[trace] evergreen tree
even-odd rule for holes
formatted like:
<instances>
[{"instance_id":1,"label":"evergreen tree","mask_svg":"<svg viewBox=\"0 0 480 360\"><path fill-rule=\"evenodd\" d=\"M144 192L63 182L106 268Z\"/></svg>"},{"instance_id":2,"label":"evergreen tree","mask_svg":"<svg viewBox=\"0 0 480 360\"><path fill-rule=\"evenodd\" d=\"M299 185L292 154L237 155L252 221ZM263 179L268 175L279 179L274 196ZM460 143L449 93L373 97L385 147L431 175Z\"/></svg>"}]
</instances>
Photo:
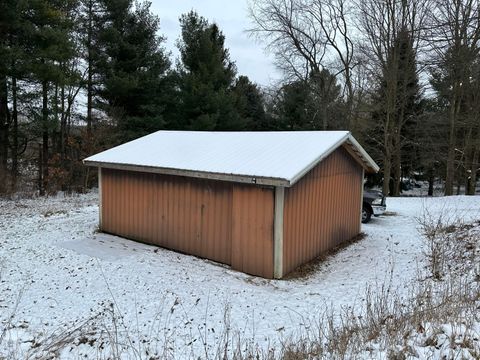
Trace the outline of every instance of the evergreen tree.
<instances>
[{"instance_id":1,"label":"evergreen tree","mask_svg":"<svg viewBox=\"0 0 480 360\"><path fill-rule=\"evenodd\" d=\"M52 85L57 85L66 81L66 77L64 65L74 56L74 44L71 37L73 25L71 14L76 5L76 0L63 1L57 0L31 0L24 3L25 7L21 11L25 57L29 60L24 64L24 69L30 82L40 85L39 93L41 100L39 119L40 119L40 131L42 139L41 174L41 182L40 193L44 194L48 187L51 132L58 126L52 113L51 95L53 90Z\"/></svg>"},{"instance_id":2,"label":"evergreen tree","mask_svg":"<svg viewBox=\"0 0 480 360\"><path fill-rule=\"evenodd\" d=\"M383 67L378 87L372 101L375 107L370 122L367 138L375 158L383 160L384 177L383 192L397 197L401 190L402 169L411 169L415 159L415 139L416 124L420 108L421 95L416 66L416 56L411 35L407 29L401 29L396 36L392 46L389 50L386 62ZM405 155L408 150L409 156ZM381 154L379 144L381 144Z\"/></svg>"},{"instance_id":3,"label":"evergreen tree","mask_svg":"<svg viewBox=\"0 0 480 360\"><path fill-rule=\"evenodd\" d=\"M225 38L216 24L209 24L207 20L193 11L180 17L181 31L181 40L179 44L181 63L178 70L178 84L180 91L180 105L176 127L182 129L205 130L240 130L245 128L247 122L240 117L235 107L235 99L231 89L234 81L236 70L234 63L230 60L228 50L224 47Z\"/></svg>"},{"instance_id":4,"label":"evergreen tree","mask_svg":"<svg viewBox=\"0 0 480 360\"><path fill-rule=\"evenodd\" d=\"M243 121L247 130L263 130L266 126L266 120L265 105L263 95L261 91L256 84L252 83L247 76L239 76L232 89L235 100L235 107Z\"/></svg>"},{"instance_id":5,"label":"evergreen tree","mask_svg":"<svg viewBox=\"0 0 480 360\"><path fill-rule=\"evenodd\" d=\"M103 51L103 57L99 63L99 79L102 84L99 94L102 99L102 107L118 126L118 136L117 141L121 142L132 139L163 128L167 122L166 116L172 103L170 95L173 90L172 78L169 74L170 62L161 44L165 39L157 35L159 28L159 18L150 12L150 2L136 3L134 7L131 0L105 0L105 26L100 39Z\"/></svg>"},{"instance_id":6,"label":"evergreen tree","mask_svg":"<svg viewBox=\"0 0 480 360\"><path fill-rule=\"evenodd\" d=\"M310 88L310 94L307 105L310 110L312 126L315 129L320 130L341 129L346 128L340 125L342 119L338 119L337 115L338 113L337 106L340 100L341 94L341 88L337 83L337 77L330 72L329 70L325 68L318 72L312 72L307 82L308 87ZM348 122L345 126L349 126Z\"/></svg>"},{"instance_id":7,"label":"evergreen tree","mask_svg":"<svg viewBox=\"0 0 480 360\"><path fill-rule=\"evenodd\" d=\"M84 81L84 86L86 91L87 101L87 109L86 120L88 137L91 136L93 121L93 113L100 86L98 77L99 73L99 64L102 50L100 40L100 34L102 33L105 16L105 7L102 1L98 0L80 0L80 14L78 22L81 55L87 66L86 73L86 78Z\"/></svg>"},{"instance_id":8,"label":"evergreen tree","mask_svg":"<svg viewBox=\"0 0 480 360\"><path fill-rule=\"evenodd\" d=\"M444 139L449 139L448 146L444 153L448 154L452 145L455 150L453 157L455 164L455 173L452 175L452 187L449 194L453 194L453 175L457 182L457 192L462 182L466 184L466 194L475 195L475 186L480 148L479 136L480 132L480 123L478 119L479 107L479 91L480 86L479 77L480 72L479 59L475 51L465 45L459 48L451 48L447 50L442 60L436 67L432 69L430 82L437 95L438 109L443 118L452 120L452 111L455 112L454 118L455 122L448 123L448 129L442 135ZM448 155L442 162L448 172ZM454 86L451 84L459 84Z\"/></svg>"},{"instance_id":9,"label":"evergreen tree","mask_svg":"<svg viewBox=\"0 0 480 360\"><path fill-rule=\"evenodd\" d=\"M279 121L280 127L289 130L328 130L337 128L336 110L340 96L340 87L337 85L335 77L326 69L317 74L313 74L306 80L298 80L284 86L280 92L276 107L276 111Z\"/></svg>"},{"instance_id":10,"label":"evergreen tree","mask_svg":"<svg viewBox=\"0 0 480 360\"><path fill-rule=\"evenodd\" d=\"M283 86L280 92L275 109L278 119L278 125L281 130L308 130L313 128L313 118L309 108L311 94L309 85L304 81L296 81Z\"/></svg>"},{"instance_id":11,"label":"evergreen tree","mask_svg":"<svg viewBox=\"0 0 480 360\"><path fill-rule=\"evenodd\" d=\"M8 106L9 101L8 92L8 79L11 74L12 70L11 66L13 58L12 47L12 39L16 26L15 21L17 17L16 12L16 1L12 0L0 2L0 193L5 192L7 188L8 162L9 135L11 123L11 118Z\"/></svg>"}]
</instances>

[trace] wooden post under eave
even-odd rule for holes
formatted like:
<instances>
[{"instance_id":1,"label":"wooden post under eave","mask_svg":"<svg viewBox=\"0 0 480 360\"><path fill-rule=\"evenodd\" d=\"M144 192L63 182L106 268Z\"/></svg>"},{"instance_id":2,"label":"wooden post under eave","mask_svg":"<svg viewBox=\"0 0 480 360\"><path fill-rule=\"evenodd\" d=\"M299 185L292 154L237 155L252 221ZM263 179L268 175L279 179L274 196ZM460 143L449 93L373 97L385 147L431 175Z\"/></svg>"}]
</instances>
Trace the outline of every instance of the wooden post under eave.
<instances>
[{"instance_id":1,"label":"wooden post under eave","mask_svg":"<svg viewBox=\"0 0 480 360\"><path fill-rule=\"evenodd\" d=\"M283 277L283 234L284 212L284 199L285 187L275 187L274 229L274 278L279 279Z\"/></svg>"},{"instance_id":2,"label":"wooden post under eave","mask_svg":"<svg viewBox=\"0 0 480 360\"><path fill-rule=\"evenodd\" d=\"M102 169L100 166L98 169L98 183L99 201L99 230L102 230Z\"/></svg>"}]
</instances>

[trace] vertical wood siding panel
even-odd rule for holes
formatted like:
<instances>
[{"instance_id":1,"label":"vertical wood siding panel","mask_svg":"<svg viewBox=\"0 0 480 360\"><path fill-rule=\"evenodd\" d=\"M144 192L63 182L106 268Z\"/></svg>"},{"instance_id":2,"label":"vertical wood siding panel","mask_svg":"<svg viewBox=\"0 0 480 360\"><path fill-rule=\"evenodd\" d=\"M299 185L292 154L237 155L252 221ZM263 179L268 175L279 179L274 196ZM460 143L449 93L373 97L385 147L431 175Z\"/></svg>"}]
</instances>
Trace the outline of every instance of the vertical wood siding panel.
<instances>
[{"instance_id":1,"label":"vertical wood siding panel","mask_svg":"<svg viewBox=\"0 0 480 360\"><path fill-rule=\"evenodd\" d=\"M122 232L122 226L124 226L118 222L121 220L120 217L119 211L123 205L123 199L119 196L117 195L116 186L117 184L122 185L121 180L116 177L116 173L115 173L111 171L111 183L112 191L111 193L114 200L114 206L111 212L112 214L112 230L115 229L119 229L120 232Z\"/></svg>"},{"instance_id":2,"label":"vertical wood siding panel","mask_svg":"<svg viewBox=\"0 0 480 360\"><path fill-rule=\"evenodd\" d=\"M110 227L107 231L111 231L115 229L119 229L120 230L118 225L117 223L118 219L117 210L119 207L120 197L117 196L116 191L116 187L119 182L118 180L114 179L114 174L110 169L109 171L109 180L111 191L110 193L112 198L112 208L107 210L106 208L106 210L110 215L109 214L110 220Z\"/></svg>"},{"instance_id":3,"label":"vertical wood siding panel","mask_svg":"<svg viewBox=\"0 0 480 360\"><path fill-rule=\"evenodd\" d=\"M318 178L317 190L318 194L318 202L316 208L317 219L316 226L316 231L319 235L318 244L315 253L319 253L323 252L323 245L325 238L324 228L322 225L324 214L323 208L323 204L325 197L325 193L324 184L322 180L323 176L323 169L320 167L317 168Z\"/></svg>"},{"instance_id":4,"label":"vertical wood siding panel","mask_svg":"<svg viewBox=\"0 0 480 360\"><path fill-rule=\"evenodd\" d=\"M134 223L132 229L133 234L137 234L139 240L142 240L143 236L144 211L143 210L145 206L144 197L144 180L145 176L137 177L131 177L132 183L132 196L131 200L134 205L135 203L136 211L136 218L137 219L133 218ZM136 191L138 199L136 202L134 198Z\"/></svg>"},{"instance_id":5,"label":"vertical wood siding panel","mask_svg":"<svg viewBox=\"0 0 480 360\"><path fill-rule=\"evenodd\" d=\"M121 214L125 224L124 226L124 230L125 234L129 237L131 236L131 230L130 232L132 221L130 214L135 211L132 208L132 204L130 204L130 199L132 196L132 190L130 184L130 177L128 173L123 180L124 184L125 182L126 195L123 207L118 210Z\"/></svg>"},{"instance_id":6,"label":"vertical wood siding panel","mask_svg":"<svg viewBox=\"0 0 480 360\"><path fill-rule=\"evenodd\" d=\"M301 264L310 260L346 240L356 235L359 224L360 194L361 168L343 148L339 148L307 174L292 187L286 189L285 202L284 229L284 272L288 273Z\"/></svg>"},{"instance_id":7,"label":"vertical wood siding panel","mask_svg":"<svg viewBox=\"0 0 480 360\"><path fill-rule=\"evenodd\" d=\"M306 232L307 230L305 226L305 221L306 215L308 208L308 202L305 197L306 193L305 189L307 184L310 182L310 179L305 179L308 181L303 182L299 190L301 191L301 197L300 195L301 202L299 205L299 216L300 220L298 225L299 227L299 239L305 239L305 243L303 243L303 246L296 246L296 256L298 259L303 258L304 254L304 250L308 247L309 236Z\"/></svg>"},{"instance_id":8,"label":"vertical wood siding panel","mask_svg":"<svg viewBox=\"0 0 480 360\"><path fill-rule=\"evenodd\" d=\"M104 194L104 231L132 239L150 243L229 264L231 260L232 202L232 184L216 181L190 179L180 177L105 169L102 175ZM203 223L201 218L203 205Z\"/></svg>"},{"instance_id":9,"label":"vertical wood siding panel","mask_svg":"<svg viewBox=\"0 0 480 360\"><path fill-rule=\"evenodd\" d=\"M264 188L252 185L233 184L232 212L232 259L231 257L232 268L254 275L257 275L269 278L273 278L273 229L274 207L274 192L273 188Z\"/></svg>"},{"instance_id":10,"label":"vertical wood siding panel","mask_svg":"<svg viewBox=\"0 0 480 360\"><path fill-rule=\"evenodd\" d=\"M127 191L128 197L125 206L121 211L122 211L124 217L126 218L127 222L126 232L129 237L132 237L133 233L132 229L135 225L135 217L137 212L136 209L136 203L132 202L134 194L133 193L134 187L132 183L132 178L129 173L126 178L127 187Z\"/></svg>"},{"instance_id":11,"label":"vertical wood siding panel","mask_svg":"<svg viewBox=\"0 0 480 360\"><path fill-rule=\"evenodd\" d=\"M154 198L155 200L155 190L153 186L153 182L154 174L149 174L148 179L148 183L147 200L149 204L149 207L147 211L147 220L148 218L147 229L148 229L147 242L149 239L154 242L156 237L155 233L155 229L153 217L156 212L155 203Z\"/></svg>"},{"instance_id":12,"label":"vertical wood siding panel","mask_svg":"<svg viewBox=\"0 0 480 360\"><path fill-rule=\"evenodd\" d=\"M148 228L149 232L147 237L147 241L149 239L154 242L156 238L156 236L155 232L156 228L154 224L154 218L153 218L156 213L155 198L156 194L155 193L155 189L153 186L153 182L154 174L149 174L148 181L148 186L147 199L149 203L148 218Z\"/></svg>"},{"instance_id":13,"label":"vertical wood siding panel","mask_svg":"<svg viewBox=\"0 0 480 360\"><path fill-rule=\"evenodd\" d=\"M173 210L174 210L173 203L173 186L169 177L166 183L165 195L167 200L167 205L165 213L165 237L164 242L165 240L164 246L168 248L172 248L173 244L170 244L171 233L171 229L173 226L173 219L174 215Z\"/></svg>"},{"instance_id":14,"label":"vertical wood siding panel","mask_svg":"<svg viewBox=\"0 0 480 360\"><path fill-rule=\"evenodd\" d=\"M138 177L130 176L131 184L131 198L130 196L131 206L136 210L134 216L131 216L132 220L131 236L135 236L140 240L142 240L143 228L142 230L143 218L143 211L141 210L144 206L143 192L144 190L143 185L143 181L144 176Z\"/></svg>"},{"instance_id":15,"label":"vertical wood siding panel","mask_svg":"<svg viewBox=\"0 0 480 360\"><path fill-rule=\"evenodd\" d=\"M102 211L101 218L102 216L102 223L100 229L100 231L104 231L104 229L108 229L109 227L109 217L107 213L106 214L105 209L110 209L111 206L109 205L110 199L109 193L110 189L110 187L108 183L109 177L108 173L106 169L102 169L102 174L101 178L102 184L101 183L102 191L102 199L101 201L102 205L102 209L99 209L99 211Z\"/></svg>"},{"instance_id":16,"label":"vertical wood siding panel","mask_svg":"<svg viewBox=\"0 0 480 360\"><path fill-rule=\"evenodd\" d=\"M312 212L311 217L312 215L313 232L314 230L315 236L312 242L311 249L311 253L319 253L319 243L321 242L321 238L319 229L318 224L320 220L318 216L319 212L320 194L319 189L321 181L319 174L319 170L317 166L314 170L315 170L315 185L313 191Z\"/></svg>"},{"instance_id":17,"label":"vertical wood siding panel","mask_svg":"<svg viewBox=\"0 0 480 360\"><path fill-rule=\"evenodd\" d=\"M120 196L120 194L116 194L119 198L119 205L120 205L116 211L117 224L120 228L121 234L124 234L128 236L128 220L125 216L121 209L126 209L128 200L128 184L127 180L128 180L127 176L121 177L118 173L114 173L117 179L120 184L120 186L125 192L125 196Z\"/></svg>"}]
</instances>

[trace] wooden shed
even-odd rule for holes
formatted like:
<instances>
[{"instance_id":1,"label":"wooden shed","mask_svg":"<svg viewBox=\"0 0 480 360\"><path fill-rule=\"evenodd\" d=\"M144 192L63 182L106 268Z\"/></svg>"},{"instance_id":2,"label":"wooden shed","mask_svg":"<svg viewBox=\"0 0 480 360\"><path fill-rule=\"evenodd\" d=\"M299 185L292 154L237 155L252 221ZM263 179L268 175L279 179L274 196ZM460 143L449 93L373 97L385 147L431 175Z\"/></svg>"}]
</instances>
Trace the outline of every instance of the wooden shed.
<instances>
[{"instance_id":1,"label":"wooden shed","mask_svg":"<svg viewBox=\"0 0 480 360\"><path fill-rule=\"evenodd\" d=\"M100 229L105 232L227 264L236 270L268 278L280 278L302 264L358 234L361 228L361 213L364 171L376 172L379 168L348 131L258 132L211 132L159 131L95 155L84 160L85 165L99 167Z\"/></svg>"}]
</instances>

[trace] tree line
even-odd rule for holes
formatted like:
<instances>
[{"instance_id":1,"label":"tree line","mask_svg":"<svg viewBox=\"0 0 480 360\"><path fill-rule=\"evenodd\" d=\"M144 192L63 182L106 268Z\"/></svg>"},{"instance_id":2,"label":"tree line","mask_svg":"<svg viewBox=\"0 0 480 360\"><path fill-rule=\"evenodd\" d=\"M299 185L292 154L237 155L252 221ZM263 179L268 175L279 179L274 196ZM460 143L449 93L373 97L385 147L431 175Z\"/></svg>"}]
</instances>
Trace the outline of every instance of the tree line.
<instances>
[{"instance_id":1,"label":"tree line","mask_svg":"<svg viewBox=\"0 0 480 360\"><path fill-rule=\"evenodd\" d=\"M479 35L479 0L260 0L250 3L251 34L271 52L284 77L278 84L262 88L238 72L225 44L225 37L218 25L192 11L180 16L181 34L178 40L179 58L175 60L164 48L165 38L161 35L160 18L152 13L149 3L126 0L7 0L0 2L0 192L13 192L29 186L43 194L59 190L81 190L91 186L96 178L80 162L85 156L160 129L230 131L349 129L381 166L381 172L374 180L381 184L385 194L398 195L402 189L402 179L419 176L429 181L431 194L436 178L444 181L447 196L464 186L466 194L474 194L479 167L480 141L479 99L480 91Z\"/></svg>"},{"instance_id":2,"label":"tree line","mask_svg":"<svg viewBox=\"0 0 480 360\"><path fill-rule=\"evenodd\" d=\"M480 122L478 108L479 66L480 2L475 0L259 0L251 3L250 14L254 24L251 30L276 56L277 64L291 81L283 89L288 92L288 87L299 86L306 92L304 107L315 128L326 129L349 128L381 166L379 177L385 194L399 195L403 179L417 175L429 180L429 194L433 193L434 179L444 180L444 195L451 195L464 185L466 194L474 194L479 168L480 140Z\"/></svg>"}]
</instances>

